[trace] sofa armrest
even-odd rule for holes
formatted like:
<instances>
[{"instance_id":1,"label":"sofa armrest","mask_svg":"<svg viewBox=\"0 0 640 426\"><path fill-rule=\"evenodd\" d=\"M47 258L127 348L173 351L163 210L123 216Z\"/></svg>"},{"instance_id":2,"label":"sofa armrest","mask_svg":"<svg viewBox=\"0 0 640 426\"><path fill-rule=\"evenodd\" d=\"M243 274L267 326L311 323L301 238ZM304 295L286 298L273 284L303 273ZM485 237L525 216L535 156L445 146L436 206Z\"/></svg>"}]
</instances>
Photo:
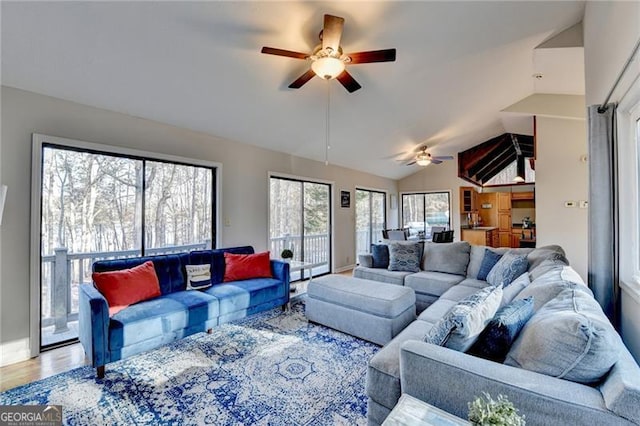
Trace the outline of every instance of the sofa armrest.
<instances>
[{"instance_id":1,"label":"sofa armrest","mask_svg":"<svg viewBox=\"0 0 640 426\"><path fill-rule=\"evenodd\" d=\"M373 267L373 257L371 254L367 253L359 253L358 256L358 261L359 265L365 267L369 267L369 268Z\"/></svg>"},{"instance_id":2,"label":"sofa armrest","mask_svg":"<svg viewBox=\"0 0 640 426\"><path fill-rule=\"evenodd\" d=\"M108 346L109 310L107 301L103 295L91 284L81 284L79 287L79 339L84 349L87 356L94 367L104 366L109 360Z\"/></svg>"},{"instance_id":3,"label":"sofa armrest","mask_svg":"<svg viewBox=\"0 0 640 426\"><path fill-rule=\"evenodd\" d=\"M468 414L468 403L484 392L489 392L494 398L499 394L505 395L526 418L528 424L599 424L602 420L622 419L606 409L601 392L596 388L489 361L446 348L415 340L409 340L400 347L400 372L402 393L407 393L419 399L465 419Z\"/></svg>"},{"instance_id":4,"label":"sofa armrest","mask_svg":"<svg viewBox=\"0 0 640 426\"><path fill-rule=\"evenodd\" d=\"M274 278L280 280L285 284L286 293L288 296L290 289L290 267L289 263L277 260L271 260L271 270Z\"/></svg>"}]
</instances>

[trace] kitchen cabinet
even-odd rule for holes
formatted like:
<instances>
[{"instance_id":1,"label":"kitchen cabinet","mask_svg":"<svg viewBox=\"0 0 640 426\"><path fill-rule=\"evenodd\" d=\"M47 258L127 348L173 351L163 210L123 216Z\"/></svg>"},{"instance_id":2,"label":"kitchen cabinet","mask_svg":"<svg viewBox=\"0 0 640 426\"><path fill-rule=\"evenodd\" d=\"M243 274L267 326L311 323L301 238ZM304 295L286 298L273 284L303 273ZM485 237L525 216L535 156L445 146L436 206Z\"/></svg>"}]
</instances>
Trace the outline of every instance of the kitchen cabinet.
<instances>
[{"instance_id":1,"label":"kitchen cabinet","mask_svg":"<svg viewBox=\"0 0 640 426\"><path fill-rule=\"evenodd\" d=\"M474 245L485 245L491 247L498 247L499 241L498 229L494 227L480 227L476 228L463 228L461 234L461 240L466 241Z\"/></svg>"},{"instance_id":2,"label":"kitchen cabinet","mask_svg":"<svg viewBox=\"0 0 640 426\"><path fill-rule=\"evenodd\" d=\"M506 212L511 213L511 198L512 194L507 192L499 192L501 193L497 193L497 198L498 212Z\"/></svg>"},{"instance_id":3,"label":"kitchen cabinet","mask_svg":"<svg viewBox=\"0 0 640 426\"><path fill-rule=\"evenodd\" d=\"M498 232L498 243L497 247L513 247L511 239L512 239L512 235L511 232Z\"/></svg>"},{"instance_id":4,"label":"kitchen cabinet","mask_svg":"<svg viewBox=\"0 0 640 426\"><path fill-rule=\"evenodd\" d=\"M533 200L535 199L534 192L532 191L529 191L525 192L515 192L511 193L511 200Z\"/></svg>"},{"instance_id":5,"label":"kitchen cabinet","mask_svg":"<svg viewBox=\"0 0 640 426\"><path fill-rule=\"evenodd\" d=\"M500 232L511 232L512 224L511 219L511 215L510 211L507 213L499 213L498 216L498 227Z\"/></svg>"},{"instance_id":6,"label":"kitchen cabinet","mask_svg":"<svg viewBox=\"0 0 640 426\"><path fill-rule=\"evenodd\" d=\"M473 187L460 187L460 213L464 214L473 212L476 208L476 201L477 193Z\"/></svg>"}]
</instances>

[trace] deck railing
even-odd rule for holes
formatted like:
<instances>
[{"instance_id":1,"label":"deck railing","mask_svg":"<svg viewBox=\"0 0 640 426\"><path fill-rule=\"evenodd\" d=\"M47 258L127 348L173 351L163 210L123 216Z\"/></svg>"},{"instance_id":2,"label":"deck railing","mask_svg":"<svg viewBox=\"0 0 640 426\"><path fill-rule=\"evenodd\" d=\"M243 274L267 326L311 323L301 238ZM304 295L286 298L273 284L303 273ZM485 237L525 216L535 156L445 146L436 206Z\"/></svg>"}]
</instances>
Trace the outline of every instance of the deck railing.
<instances>
[{"instance_id":1,"label":"deck railing","mask_svg":"<svg viewBox=\"0 0 640 426\"><path fill-rule=\"evenodd\" d=\"M286 248L292 250L294 254L294 260L302 261L314 264L323 263L329 264L330 241L329 234L314 234L310 235L305 235L303 243L301 236L297 235L287 235L276 237L270 239L270 249L273 257L279 257L282 250ZM304 242L304 254L302 248Z\"/></svg>"},{"instance_id":2,"label":"deck railing","mask_svg":"<svg viewBox=\"0 0 640 426\"><path fill-rule=\"evenodd\" d=\"M129 258L140 256L140 250L132 250L104 252L70 253L67 248L56 248L53 255L41 256L41 280L42 284L41 301L42 312L41 317L41 326L46 327L54 325L54 334L66 332L68 328L68 322L77 321L78 315L78 290L80 284L91 282L92 264L98 260ZM210 242L194 244L147 249L144 255L152 255L178 253L194 250L210 248Z\"/></svg>"}]
</instances>

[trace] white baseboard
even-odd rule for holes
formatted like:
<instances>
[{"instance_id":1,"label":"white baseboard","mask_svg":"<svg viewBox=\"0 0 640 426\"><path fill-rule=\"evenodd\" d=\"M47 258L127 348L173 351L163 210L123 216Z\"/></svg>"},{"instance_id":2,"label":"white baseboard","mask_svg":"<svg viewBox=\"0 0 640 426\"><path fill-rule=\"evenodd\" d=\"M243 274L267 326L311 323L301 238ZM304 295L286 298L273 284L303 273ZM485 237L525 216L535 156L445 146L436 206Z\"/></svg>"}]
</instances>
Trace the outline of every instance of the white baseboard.
<instances>
[{"instance_id":1,"label":"white baseboard","mask_svg":"<svg viewBox=\"0 0 640 426\"><path fill-rule=\"evenodd\" d=\"M334 273L340 273L354 269L356 266L357 265L354 264L350 265L344 266L340 268L334 269Z\"/></svg>"},{"instance_id":2,"label":"white baseboard","mask_svg":"<svg viewBox=\"0 0 640 426\"><path fill-rule=\"evenodd\" d=\"M30 359L31 355L29 341L29 337L0 344L0 367L1 367Z\"/></svg>"}]
</instances>

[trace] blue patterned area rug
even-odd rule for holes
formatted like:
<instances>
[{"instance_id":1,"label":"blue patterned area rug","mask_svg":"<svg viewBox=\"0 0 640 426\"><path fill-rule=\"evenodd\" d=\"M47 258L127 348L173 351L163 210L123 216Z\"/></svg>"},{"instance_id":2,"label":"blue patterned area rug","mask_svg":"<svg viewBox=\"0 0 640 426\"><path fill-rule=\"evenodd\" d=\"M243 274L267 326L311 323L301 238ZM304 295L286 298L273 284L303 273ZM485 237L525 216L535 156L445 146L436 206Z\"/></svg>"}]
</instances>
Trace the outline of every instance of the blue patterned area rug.
<instances>
[{"instance_id":1,"label":"blue patterned area rug","mask_svg":"<svg viewBox=\"0 0 640 426\"><path fill-rule=\"evenodd\" d=\"M368 361L378 350L377 346L348 335L308 322L304 316L304 302L297 302L290 311L283 312L278 308L214 328L213 334L199 333L165 346L109 365L104 380L96 379L94 368L83 367L0 393L0 405L19 404L62 405L65 424L101 425L108 424L131 425L135 424L302 425L366 424L365 374Z\"/></svg>"}]
</instances>

